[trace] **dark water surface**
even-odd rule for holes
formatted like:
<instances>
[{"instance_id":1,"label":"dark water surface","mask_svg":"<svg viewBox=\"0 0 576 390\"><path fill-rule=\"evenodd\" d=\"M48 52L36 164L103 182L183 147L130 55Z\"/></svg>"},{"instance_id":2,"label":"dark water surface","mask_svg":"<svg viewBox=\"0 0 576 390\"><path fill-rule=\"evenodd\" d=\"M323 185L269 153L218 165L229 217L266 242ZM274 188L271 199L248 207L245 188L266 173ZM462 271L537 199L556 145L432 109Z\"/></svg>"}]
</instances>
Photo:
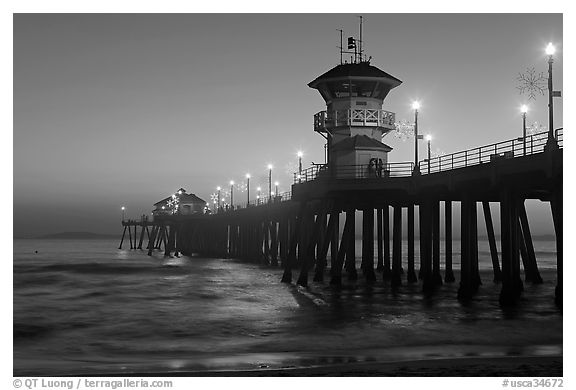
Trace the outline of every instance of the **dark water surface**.
<instances>
[{"instance_id":1,"label":"dark water surface","mask_svg":"<svg viewBox=\"0 0 576 390\"><path fill-rule=\"evenodd\" d=\"M480 243L480 264L483 284L474 301L464 305L456 300L458 283L443 285L433 297L426 297L420 293L420 285L405 285L395 294L381 280L371 288L360 281L335 291L327 284L312 283L308 289L280 283L281 270L228 259L209 259L198 257L164 258L159 252L149 258L144 251L117 250L117 241L99 240L14 240L14 375L65 375L153 372L258 369L328 365L348 362L405 360L481 356L562 356L562 312L554 306L555 266L554 242L536 241L537 258L545 284L526 286L518 308L504 310L498 304L499 285L492 283L490 259L486 243ZM454 261L458 270L459 253L455 250Z\"/></svg>"}]
</instances>

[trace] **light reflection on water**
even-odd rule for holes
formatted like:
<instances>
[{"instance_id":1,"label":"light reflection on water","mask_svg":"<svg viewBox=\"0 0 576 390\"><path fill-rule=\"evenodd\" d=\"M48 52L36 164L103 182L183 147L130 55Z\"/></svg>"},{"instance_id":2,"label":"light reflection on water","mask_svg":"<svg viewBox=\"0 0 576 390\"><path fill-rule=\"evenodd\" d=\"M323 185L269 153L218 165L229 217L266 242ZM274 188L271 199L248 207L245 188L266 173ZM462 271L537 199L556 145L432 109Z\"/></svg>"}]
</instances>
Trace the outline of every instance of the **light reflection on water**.
<instances>
[{"instance_id":1,"label":"light reflection on water","mask_svg":"<svg viewBox=\"0 0 576 390\"><path fill-rule=\"evenodd\" d=\"M421 294L419 285L406 285L394 292L381 281L370 288L360 281L336 291L327 284L311 283L309 289L280 283L281 270L227 259L148 257L145 251L116 250L114 241L53 241L15 240L14 246L14 374L43 374L136 371L250 369L307 366L356 361L387 361L447 357L529 355L561 355L562 333L562 314L553 304L555 278L552 253L546 243L538 256L545 281L543 285L526 285L522 300L517 308L503 310L498 304L499 286L493 285L489 271L482 271L483 285L474 300L464 305L456 300L457 283L443 286L431 298ZM485 255L481 259L481 269L490 269L490 259Z\"/></svg>"}]
</instances>

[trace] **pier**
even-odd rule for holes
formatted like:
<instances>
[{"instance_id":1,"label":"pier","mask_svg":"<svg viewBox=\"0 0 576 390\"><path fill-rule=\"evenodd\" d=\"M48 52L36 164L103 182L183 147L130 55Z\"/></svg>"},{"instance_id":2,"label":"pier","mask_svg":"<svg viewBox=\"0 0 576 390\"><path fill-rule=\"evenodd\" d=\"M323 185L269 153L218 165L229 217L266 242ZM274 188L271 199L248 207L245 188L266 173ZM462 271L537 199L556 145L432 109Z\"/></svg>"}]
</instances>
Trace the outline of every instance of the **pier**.
<instances>
[{"instance_id":1,"label":"pier","mask_svg":"<svg viewBox=\"0 0 576 390\"><path fill-rule=\"evenodd\" d=\"M520 297L524 282L541 283L524 203L528 198L549 202L556 232L557 258L557 278L556 301L562 303L562 134L562 130L556 132L557 148L546 149L546 133L531 136L528 152L524 155L523 144L516 139L443 156L419 163L425 167L429 163L431 167L430 173L425 169L416 175L390 165L389 175L371 177L366 167L358 166L333 171L326 165L311 167L295 177L291 197L213 214L173 215L156 216L153 221L123 221L124 234L129 233L132 249L162 250L167 255L176 254L235 258L283 268L282 282L307 286L310 280L341 286L344 277L353 280L361 275L370 283L378 283L376 271L382 271L382 278L396 288L405 283L421 282L423 291L432 292L439 284L454 282L452 247L452 208L457 201L461 204L461 269L458 299L472 298L481 284L478 265L478 205L482 205L492 260L494 280L502 284L500 299L501 304L512 304ZM354 247L356 210L362 213L362 250L359 270ZM499 204L501 224L501 249L497 248L489 203ZM445 215L445 258L440 260L440 206L443 202ZM407 217L408 256L401 254L403 211ZM362 172L361 177L338 177L342 172ZM415 236L419 238L420 258L414 255ZM419 216L418 230L415 221L416 212ZM344 223L342 231L338 228L342 219ZM374 239L378 244L374 254ZM324 280L328 270L330 280Z\"/></svg>"}]
</instances>

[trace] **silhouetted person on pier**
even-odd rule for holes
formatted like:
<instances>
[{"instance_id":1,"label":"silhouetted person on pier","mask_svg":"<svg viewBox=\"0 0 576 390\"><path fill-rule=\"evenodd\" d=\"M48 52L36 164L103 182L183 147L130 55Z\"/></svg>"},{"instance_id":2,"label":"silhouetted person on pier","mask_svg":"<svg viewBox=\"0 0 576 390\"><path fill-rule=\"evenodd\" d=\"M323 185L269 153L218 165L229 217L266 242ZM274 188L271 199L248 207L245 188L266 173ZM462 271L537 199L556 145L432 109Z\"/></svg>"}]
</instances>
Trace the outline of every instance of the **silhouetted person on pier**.
<instances>
[{"instance_id":1,"label":"silhouetted person on pier","mask_svg":"<svg viewBox=\"0 0 576 390\"><path fill-rule=\"evenodd\" d=\"M373 158L371 158L368 165L368 177L373 177L375 174L375 159Z\"/></svg>"}]
</instances>

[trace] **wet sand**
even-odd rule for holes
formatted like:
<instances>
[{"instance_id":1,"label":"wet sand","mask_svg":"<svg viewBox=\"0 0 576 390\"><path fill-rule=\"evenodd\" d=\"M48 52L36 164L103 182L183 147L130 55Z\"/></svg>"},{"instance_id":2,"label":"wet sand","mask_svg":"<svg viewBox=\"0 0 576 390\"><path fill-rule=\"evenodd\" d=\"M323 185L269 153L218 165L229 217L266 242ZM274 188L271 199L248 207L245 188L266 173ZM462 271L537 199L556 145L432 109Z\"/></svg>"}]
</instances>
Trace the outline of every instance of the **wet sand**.
<instances>
[{"instance_id":1,"label":"wet sand","mask_svg":"<svg viewBox=\"0 0 576 390\"><path fill-rule=\"evenodd\" d=\"M159 372L109 374L106 376L164 377L338 377L342 376L355 377L496 377L563 377L563 357L557 357L522 357L470 358L419 360L392 362L369 362L324 366L274 369L244 370L196 371Z\"/></svg>"}]
</instances>

